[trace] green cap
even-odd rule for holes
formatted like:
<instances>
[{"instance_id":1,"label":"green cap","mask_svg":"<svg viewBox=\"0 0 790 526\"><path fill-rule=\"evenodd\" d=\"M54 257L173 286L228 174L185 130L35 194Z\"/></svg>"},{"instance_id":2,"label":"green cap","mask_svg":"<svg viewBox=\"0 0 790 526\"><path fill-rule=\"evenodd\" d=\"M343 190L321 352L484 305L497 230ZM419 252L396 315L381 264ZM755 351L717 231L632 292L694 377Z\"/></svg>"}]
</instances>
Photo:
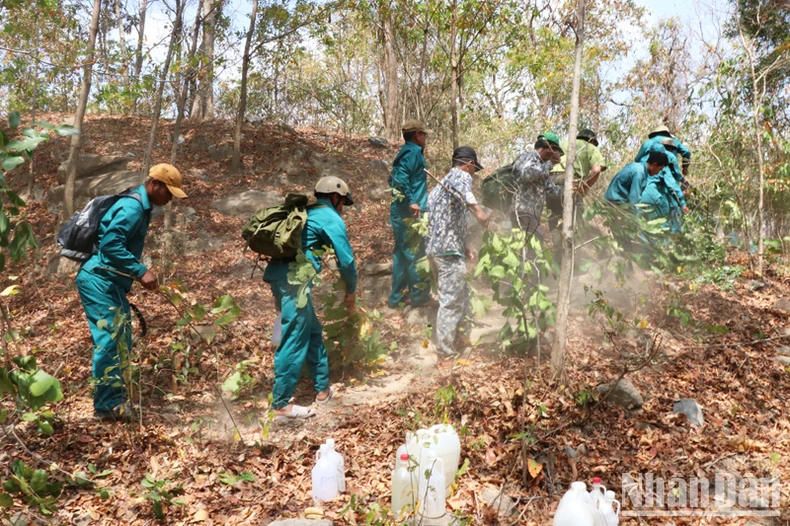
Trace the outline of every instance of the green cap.
<instances>
[{"instance_id":1,"label":"green cap","mask_svg":"<svg viewBox=\"0 0 790 526\"><path fill-rule=\"evenodd\" d=\"M553 132L546 132L538 136L538 139L543 139L551 145L553 149L558 150L562 155L564 152L560 145L558 135Z\"/></svg>"}]
</instances>

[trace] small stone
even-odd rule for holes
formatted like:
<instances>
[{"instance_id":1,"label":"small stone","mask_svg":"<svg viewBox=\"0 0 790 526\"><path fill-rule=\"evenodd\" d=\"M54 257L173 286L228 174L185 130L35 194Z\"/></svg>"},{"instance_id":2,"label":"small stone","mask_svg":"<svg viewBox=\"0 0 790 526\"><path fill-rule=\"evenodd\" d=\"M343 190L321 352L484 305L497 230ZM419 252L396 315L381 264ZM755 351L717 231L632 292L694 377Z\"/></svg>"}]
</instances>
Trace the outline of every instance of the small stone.
<instances>
[{"instance_id":1,"label":"small stone","mask_svg":"<svg viewBox=\"0 0 790 526\"><path fill-rule=\"evenodd\" d=\"M570 446L566 445L565 447L565 451L569 458L574 458L577 456L577 452Z\"/></svg>"},{"instance_id":2,"label":"small stone","mask_svg":"<svg viewBox=\"0 0 790 526\"><path fill-rule=\"evenodd\" d=\"M773 305L773 309L781 312L790 313L790 299L784 298L778 298Z\"/></svg>"},{"instance_id":3,"label":"small stone","mask_svg":"<svg viewBox=\"0 0 790 526\"><path fill-rule=\"evenodd\" d=\"M197 219L196 211L194 208L187 206L183 206L185 207L179 207L178 211L190 220L194 220Z\"/></svg>"},{"instance_id":4,"label":"small stone","mask_svg":"<svg viewBox=\"0 0 790 526\"><path fill-rule=\"evenodd\" d=\"M762 289L766 287L766 283L762 282L758 280L751 280L749 283L749 287L750 291L757 291Z\"/></svg>"},{"instance_id":5,"label":"small stone","mask_svg":"<svg viewBox=\"0 0 790 526\"><path fill-rule=\"evenodd\" d=\"M704 418L701 406L694 399L682 399L674 403L674 414L684 414L689 420L692 425L700 426L704 425Z\"/></svg>"},{"instance_id":6,"label":"small stone","mask_svg":"<svg viewBox=\"0 0 790 526\"><path fill-rule=\"evenodd\" d=\"M790 347L786 346L780 346L776 351L777 354L786 356L790 356Z\"/></svg>"},{"instance_id":7,"label":"small stone","mask_svg":"<svg viewBox=\"0 0 790 526\"><path fill-rule=\"evenodd\" d=\"M379 137L369 137L368 142L372 145L379 148L387 148L389 145L387 139Z\"/></svg>"},{"instance_id":8,"label":"small stone","mask_svg":"<svg viewBox=\"0 0 790 526\"><path fill-rule=\"evenodd\" d=\"M513 499L502 492L498 488L486 487L483 491L481 495L482 500L491 506L496 508L501 513L508 514L512 512L515 506Z\"/></svg>"},{"instance_id":9,"label":"small stone","mask_svg":"<svg viewBox=\"0 0 790 526\"><path fill-rule=\"evenodd\" d=\"M606 400L607 404L611 404L628 409L637 409L642 407L644 401L642 396L629 380L622 378L619 382L613 389ZM603 396L610 388L608 384L598 385L596 391Z\"/></svg>"},{"instance_id":10,"label":"small stone","mask_svg":"<svg viewBox=\"0 0 790 526\"><path fill-rule=\"evenodd\" d=\"M784 366L790 366L790 356L786 356L782 355L784 356L777 356L775 357L776 361L783 365Z\"/></svg>"}]
</instances>

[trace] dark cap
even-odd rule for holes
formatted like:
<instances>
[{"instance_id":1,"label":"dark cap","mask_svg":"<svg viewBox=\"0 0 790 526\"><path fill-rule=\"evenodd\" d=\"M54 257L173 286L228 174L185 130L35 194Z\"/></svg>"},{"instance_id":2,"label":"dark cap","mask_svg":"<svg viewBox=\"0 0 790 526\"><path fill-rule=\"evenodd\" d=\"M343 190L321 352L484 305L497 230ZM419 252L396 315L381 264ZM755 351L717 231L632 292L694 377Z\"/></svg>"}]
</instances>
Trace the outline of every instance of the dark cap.
<instances>
[{"instance_id":1,"label":"dark cap","mask_svg":"<svg viewBox=\"0 0 790 526\"><path fill-rule=\"evenodd\" d=\"M665 137L660 141L666 150L673 153L677 151L677 146L673 138L669 137Z\"/></svg>"},{"instance_id":2,"label":"dark cap","mask_svg":"<svg viewBox=\"0 0 790 526\"><path fill-rule=\"evenodd\" d=\"M655 151L651 151L647 159L646 164L651 164L656 163L663 166L667 166L669 164L667 155L663 152Z\"/></svg>"},{"instance_id":3,"label":"dark cap","mask_svg":"<svg viewBox=\"0 0 790 526\"><path fill-rule=\"evenodd\" d=\"M577 135L577 139L585 140L591 143L596 146L598 146L598 141L595 133L592 129L585 128L580 131Z\"/></svg>"},{"instance_id":4,"label":"dark cap","mask_svg":"<svg viewBox=\"0 0 790 526\"><path fill-rule=\"evenodd\" d=\"M482 170L483 166L479 163L477 155L474 149L470 147L466 146L461 146L456 149L453 153L453 161L473 161L475 166L477 170Z\"/></svg>"}]
</instances>

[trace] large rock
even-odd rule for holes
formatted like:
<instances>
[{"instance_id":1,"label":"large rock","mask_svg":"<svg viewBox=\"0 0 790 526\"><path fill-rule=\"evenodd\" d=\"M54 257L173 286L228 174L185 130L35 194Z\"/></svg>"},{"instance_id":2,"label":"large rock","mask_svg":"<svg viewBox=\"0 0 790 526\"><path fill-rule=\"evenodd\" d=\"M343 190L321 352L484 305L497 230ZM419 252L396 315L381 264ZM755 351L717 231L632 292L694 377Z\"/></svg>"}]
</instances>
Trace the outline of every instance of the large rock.
<instances>
[{"instance_id":1,"label":"large rock","mask_svg":"<svg viewBox=\"0 0 790 526\"><path fill-rule=\"evenodd\" d=\"M244 192L222 198L211 203L211 206L224 215L229 216L243 218L247 218L258 210L272 206L282 204L284 198L277 192L270 191L266 192L255 190L249 190Z\"/></svg>"},{"instance_id":2,"label":"large rock","mask_svg":"<svg viewBox=\"0 0 790 526\"><path fill-rule=\"evenodd\" d=\"M361 277L359 287L364 303L373 307L377 307L385 304L391 291L392 283L392 279L390 275L380 275L376 276L367 274Z\"/></svg>"},{"instance_id":3,"label":"large rock","mask_svg":"<svg viewBox=\"0 0 790 526\"><path fill-rule=\"evenodd\" d=\"M689 420L692 425L701 426L704 424L704 418L701 406L694 399L682 399L674 403L674 414L684 414Z\"/></svg>"},{"instance_id":4,"label":"large rock","mask_svg":"<svg viewBox=\"0 0 790 526\"><path fill-rule=\"evenodd\" d=\"M75 208L80 208L91 199L97 196L118 193L128 188L137 186L140 183L139 172L135 171L118 171L94 177L86 178L75 182ZM65 185L61 185L53 188L48 191L48 200L50 204L62 204L65 189Z\"/></svg>"},{"instance_id":5,"label":"large rock","mask_svg":"<svg viewBox=\"0 0 790 526\"><path fill-rule=\"evenodd\" d=\"M628 409L637 409L641 408L644 402L643 398L639 392L628 379L622 378L613 389L606 400L607 403L619 406ZM598 385L597 392L603 395L610 389L610 385Z\"/></svg>"},{"instance_id":6,"label":"large rock","mask_svg":"<svg viewBox=\"0 0 790 526\"><path fill-rule=\"evenodd\" d=\"M129 161L131 160L131 156L106 155L88 154L80 154L77 166L77 180L81 179L110 173L125 170ZM61 184L65 183L68 164L68 159L59 166L57 173L58 180Z\"/></svg>"},{"instance_id":7,"label":"large rock","mask_svg":"<svg viewBox=\"0 0 790 526\"><path fill-rule=\"evenodd\" d=\"M380 148L387 148L389 145L387 139L379 137L369 137L368 141L372 146Z\"/></svg>"},{"instance_id":8,"label":"large rock","mask_svg":"<svg viewBox=\"0 0 790 526\"><path fill-rule=\"evenodd\" d=\"M367 264L363 267L364 273L368 276L373 276L392 275L392 261L388 261L383 263L371 263Z\"/></svg>"}]
</instances>

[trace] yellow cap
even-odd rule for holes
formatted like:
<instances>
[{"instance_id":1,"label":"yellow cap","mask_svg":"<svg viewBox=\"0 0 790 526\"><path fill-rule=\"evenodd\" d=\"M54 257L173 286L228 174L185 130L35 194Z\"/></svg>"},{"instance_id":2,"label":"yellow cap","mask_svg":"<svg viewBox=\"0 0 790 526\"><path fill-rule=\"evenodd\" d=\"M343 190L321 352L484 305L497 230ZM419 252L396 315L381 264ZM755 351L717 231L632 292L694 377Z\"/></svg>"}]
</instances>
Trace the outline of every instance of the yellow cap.
<instances>
[{"instance_id":1,"label":"yellow cap","mask_svg":"<svg viewBox=\"0 0 790 526\"><path fill-rule=\"evenodd\" d=\"M178 169L169 164L163 163L154 166L150 168L149 173L150 178L164 183L175 198L184 198L188 196L181 190L182 181L182 177Z\"/></svg>"}]
</instances>

